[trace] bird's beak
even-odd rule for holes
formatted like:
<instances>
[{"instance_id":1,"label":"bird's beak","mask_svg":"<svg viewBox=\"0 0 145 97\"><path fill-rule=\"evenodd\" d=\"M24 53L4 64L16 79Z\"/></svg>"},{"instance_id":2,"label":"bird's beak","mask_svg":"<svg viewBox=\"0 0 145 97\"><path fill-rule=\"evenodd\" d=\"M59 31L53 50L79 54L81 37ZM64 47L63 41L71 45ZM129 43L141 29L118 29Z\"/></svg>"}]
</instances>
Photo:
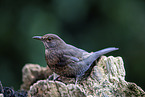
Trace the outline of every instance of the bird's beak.
<instances>
[{"instance_id":1,"label":"bird's beak","mask_svg":"<svg viewBox=\"0 0 145 97\"><path fill-rule=\"evenodd\" d=\"M42 36L35 36L31 38L34 38L32 39L42 40L42 37L41 39Z\"/></svg>"}]
</instances>

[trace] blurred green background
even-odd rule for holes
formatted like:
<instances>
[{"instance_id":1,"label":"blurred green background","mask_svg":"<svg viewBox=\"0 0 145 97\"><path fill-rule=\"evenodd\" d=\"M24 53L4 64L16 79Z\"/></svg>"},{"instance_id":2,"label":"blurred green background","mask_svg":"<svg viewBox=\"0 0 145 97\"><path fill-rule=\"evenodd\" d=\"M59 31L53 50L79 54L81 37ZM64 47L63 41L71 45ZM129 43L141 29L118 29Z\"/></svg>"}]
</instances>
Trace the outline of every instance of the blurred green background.
<instances>
[{"instance_id":1,"label":"blurred green background","mask_svg":"<svg viewBox=\"0 0 145 97\"><path fill-rule=\"evenodd\" d=\"M119 51L117 51L107 54L107 56L111 55L116 56L121 56L124 60L126 72L126 80L130 82L134 82L145 90L145 27L145 0L0 0L0 79L4 86L14 87L17 90L22 82L22 67L27 63L34 63L39 64L42 66L46 66L44 55L44 48L43 44L39 41L32 39L32 36L37 35L43 35L49 33L53 33L58 35L64 40L68 43L85 50L90 52L102 49L108 47L120 47Z\"/></svg>"}]
</instances>

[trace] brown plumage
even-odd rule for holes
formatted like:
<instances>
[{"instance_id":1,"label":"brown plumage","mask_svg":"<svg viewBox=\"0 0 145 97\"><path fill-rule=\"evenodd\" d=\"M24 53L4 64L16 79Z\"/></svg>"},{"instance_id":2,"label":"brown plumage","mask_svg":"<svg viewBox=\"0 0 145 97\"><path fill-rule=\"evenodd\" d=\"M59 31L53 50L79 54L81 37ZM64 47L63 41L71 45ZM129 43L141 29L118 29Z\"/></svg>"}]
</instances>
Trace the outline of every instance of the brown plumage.
<instances>
[{"instance_id":1,"label":"brown plumage","mask_svg":"<svg viewBox=\"0 0 145 97\"><path fill-rule=\"evenodd\" d=\"M43 36L35 36L32 38L40 40L44 43L45 49L45 59L47 63L51 70L59 75L67 77L75 77L77 79L83 75L89 68L94 61L103 54L105 54L112 51L117 50L119 49L114 47L110 48L107 48L93 53L89 53L84 50L77 48L71 45L65 43L61 38L54 34L47 34Z\"/></svg>"}]
</instances>

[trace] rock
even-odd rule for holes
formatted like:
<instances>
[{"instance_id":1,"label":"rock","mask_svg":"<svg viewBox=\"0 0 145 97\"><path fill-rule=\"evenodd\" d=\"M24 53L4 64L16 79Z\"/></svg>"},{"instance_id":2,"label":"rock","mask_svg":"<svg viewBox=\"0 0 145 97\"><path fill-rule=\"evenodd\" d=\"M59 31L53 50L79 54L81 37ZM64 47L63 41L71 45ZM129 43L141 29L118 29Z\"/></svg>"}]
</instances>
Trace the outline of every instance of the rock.
<instances>
[{"instance_id":1,"label":"rock","mask_svg":"<svg viewBox=\"0 0 145 97\"><path fill-rule=\"evenodd\" d=\"M84 97L85 95L83 91L81 91L80 87L75 87L75 86L74 84L70 84L66 85L64 83L57 81L53 82L55 81L43 80L41 80L39 81L32 86L30 88L29 94L32 96L40 97L44 96L42 97L76 97L81 96L79 97Z\"/></svg>"},{"instance_id":2,"label":"rock","mask_svg":"<svg viewBox=\"0 0 145 97\"><path fill-rule=\"evenodd\" d=\"M145 95L145 92L138 86L134 83L132 83L125 81L125 72L124 65L123 61L121 57L115 57L111 56L107 57L106 56L102 56L98 63L94 66L89 76L88 77L79 81L75 87L75 85L74 78L65 78L63 77L59 79L61 81L56 81L48 80L47 77L53 72L47 72L49 71L48 67L47 69L45 68L46 72L42 71L46 74L42 74L41 69L42 68L44 69L44 67L41 67L39 65L27 64L23 69L23 80L24 82L22 86L24 90L24 87L27 87L29 97L33 96L36 97L40 96L40 97L44 96L42 97L95 97L93 96L100 97L114 97L119 96L121 97L130 96L132 97L141 96ZM39 77L41 76L39 75L43 75L43 77ZM29 85L27 84L25 83L29 82ZM28 78L27 80L24 78ZM36 81L37 78L37 83ZM30 86L30 88L28 87L29 86Z\"/></svg>"},{"instance_id":3,"label":"rock","mask_svg":"<svg viewBox=\"0 0 145 97\"><path fill-rule=\"evenodd\" d=\"M36 64L27 64L23 67L22 72L22 78L23 84L21 86L21 90L29 90L30 86L34 83L41 79L47 79L53 72L47 67L40 67L40 65Z\"/></svg>"}]
</instances>

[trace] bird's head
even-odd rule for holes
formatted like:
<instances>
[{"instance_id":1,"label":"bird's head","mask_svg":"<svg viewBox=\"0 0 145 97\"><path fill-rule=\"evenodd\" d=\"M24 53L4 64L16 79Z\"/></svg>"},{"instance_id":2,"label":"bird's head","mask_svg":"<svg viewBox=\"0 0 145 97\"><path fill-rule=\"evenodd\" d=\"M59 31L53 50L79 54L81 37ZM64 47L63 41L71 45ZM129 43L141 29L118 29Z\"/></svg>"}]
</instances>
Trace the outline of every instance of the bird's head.
<instances>
[{"instance_id":1,"label":"bird's head","mask_svg":"<svg viewBox=\"0 0 145 97\"><path fill-rule=\"evenodd\" d=\"M35 36L31 38L35 39L40 40L43 42L46 49L52 48L61 47L65 45L66 43L58 36L54 34L47 34L43 36Z\"/></svg>"}]
</instances>

